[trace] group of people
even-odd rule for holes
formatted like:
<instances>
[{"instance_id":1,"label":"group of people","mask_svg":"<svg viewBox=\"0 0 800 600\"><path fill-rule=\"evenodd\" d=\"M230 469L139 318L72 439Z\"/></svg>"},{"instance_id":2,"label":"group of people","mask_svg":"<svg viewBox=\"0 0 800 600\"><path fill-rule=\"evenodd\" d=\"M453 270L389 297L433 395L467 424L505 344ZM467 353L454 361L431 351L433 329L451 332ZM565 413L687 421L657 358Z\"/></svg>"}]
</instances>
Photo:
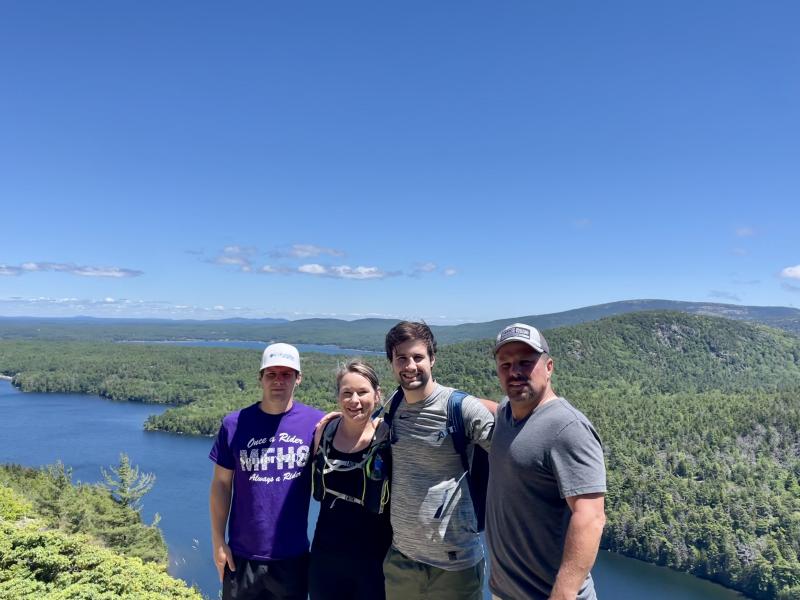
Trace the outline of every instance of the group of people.
<instances>
[{"instance_id":1,"label":"group of people","mask_svg":"<svg viewBox=\"0 0 800 600\"><path fill-rule=\"evenodd\" d=\"M332 416L294 401L294 390L303 381L299 353L291 344L271 344L263 353L259 377L262 388L262 401L225 416L209 457L215 462L210 494L212 545L225 599L346 600L454 599L479 600L483 597L485 558L465 454L456 443L457 434L467 437L466 455L472 456L478 447L489 453L489 475L484 511L489 564L489 587L494 598L506 600L588 600L596 598L590 571L596 557L604 524L605 467L600 439L589 420L552 388L554 364L545 338L536 328L518 322L498 333L493 351L499 383L506 397L498 404L447 388L433 379L437 344L427 324L404 321L394 326L386 335L386 355L399 388L384 401L376 372L369 364L355 359L340 369L335 378L339 413ZM320 512L310 550L306 532L310 496L320 501ZM459 427L454 427L452 411L459 410ZM374 416L384 406L382 417Z\"/></svg>"}]
</instances>

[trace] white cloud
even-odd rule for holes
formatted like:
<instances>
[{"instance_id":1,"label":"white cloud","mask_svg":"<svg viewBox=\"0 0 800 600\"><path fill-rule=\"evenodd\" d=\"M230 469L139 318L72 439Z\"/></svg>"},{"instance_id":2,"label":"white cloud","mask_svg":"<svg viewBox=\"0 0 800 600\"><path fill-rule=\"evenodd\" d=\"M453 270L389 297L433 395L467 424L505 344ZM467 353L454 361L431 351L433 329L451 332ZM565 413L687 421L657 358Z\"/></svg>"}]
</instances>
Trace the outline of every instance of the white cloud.
<instances>
[{"instance_id":1,"label":"white cloud","mask_svg":"<svg viewBox=\"0 0 800 600\"><path fill-rule=\"evenodd\" d=\"M443 274L448 277L449 277L453 276L457 274L457 270L454 268L448 268L444 269Z\"/></svg>"},{"instance_id":2,"label":"white cloud","mask_svg":"<svg viewBox=\"0 0 800 600\"><path fill-rule=\"evenodd\" d=\"M25 262L18 266L5 265L5 264L0 265L0 275L6 275L17 276L25 273L42 272L58 272L87 277L118 278L123 278L136 277L142 275L142 271L118 267L100 266L84 266L71 263L33 262Z\"/></svg>"},{"instance_id":3,"label":"white cloud","mask_svg":"<svg viewBox=\"0 0 800 600\"><path fill-rule=\"evenodd\" d=\"M252 262L251 258L256 252L255 248L236 245L228 245L223 248L222 253L212 259L211 263L224 266L234 266L245 272L250 272L252 269Z\"/></svg>"},{"instance_id":4,"label":"white cloud","mask_svg":"<svg viewBox=\"0 0 800 600\"><path fill-rule=\"evenodd\" d=\"M225 265L235 265L240 266L249 264L249 260L243 257L237 256L222 255L215 258L214 261L216 264Z\"/></svg>"},{"instance_id":5,"label":"white cloud","mask_svg":"<svg viewBox=\"0 0 800 600\"><path fill-rule=\"evenodd\" d=\"M255 248L248 246L232 245L228 245L223 248L223 254L240 255L251 255L255 253Z\"/></svg>"},{"instance_id":6,"label":"white cloud","mask_svg":"<svg viewBox=\"0 0 800 600\"><path fill-rule=\"evenodd\" d=\"M236 245L225 246L219 255L207 261L218 265L235 267L242 272L268 275L279 274L287 275L296 274L302 274L314 276L356 280L370 280L403 275L398 271L386 271L376 266L325 265L318 263L307 263L296 266L265 264L259 267L253 264L253 256L258 253L255 248ZM270 255L276 258L299 258L324 254L332 256L343 256L345 252L335 249L308 244L294 244L288 252L274 252ZM417 264L415 268L409 275L416 276L420 273L434 272L438 267L434 262L426 261Z\"/></svg>"},{"instance_id":7,"label":"white cloud","mask_svg":"<svg viewBox=\"0 0 800 600\"><path fill-rule=\"evenodd\" d=\"M264 265L258 269L256 273L267 274L287 274L292 272L292 269L285 267L277 267L270 265Z\"/></svg>"},{"instance_id":8,"label":"white cloud","mask_svg":"<svg viewBox=\"0 0 800 600\"><path fill-rule=\"evenodd\" d=\"M426 261L424 262L416 263L412 271L407 274L411 277L418 278L425 274L435 272L438 267L436 263L431 261Z\"/></svg>"},{"instance_id":9,"label":"white cloud","mask_svg":"<svg viewBox=\"0 0 800 600\"><path fill-rule=\"evenodd\" d=\"M781 278L796 279L800 279L800 265L794 265L796 266L787 267L782 270L780 274Z\"/></svg>"},{"instance_id":10,"label":"white cloud","mask_svg":"<svg viewBox=\"0 0 800 600\"><path fill-rule=\"evenodd\" d=\"M400 274L395 272L386 272L376 267L359 266L354 268L347 265L330 266L329 267L314 263L299 266L296 272L316 276L320 276L343 279L354 279L358 280L381 279Z\"/></svg>"},{"instance_id":11,"label":"white cloud","mask_svg":"<svg viewBox=\"0 0 800 600\"><path fill-rule=\"evenodd\" d=\"M122 269L114 267L78 267L70 272L76 275L88 277L97 277L120 278L132 277L143 274L139 271L132 271L128 269Z\"/></svg>"},{"instance_id":12,"label":"white cloud","mask_svg":"<svg viewBox=\"0 0 800 600\"><path fill-rule=\"evenodd\" d=\"M302 265L297 268L298 272L313 275L324 275L328 272L327 268L319 264L313 263Z\"/></svg>"},{"instance_id":13,"label":"white cloud","mask_svg":"<svg viewBox=\"0 0 800 600\"><path fill-rule=\"evenodd\" d=\"M572 222L573 227L577 229L585 229L591 226L591 220L587 218L582 218L576 220Z\"/></svg>"},{"instance_id":14,"label":"white cloud","mask_svg":"<svg viewBox=\"0 0 800 600\"><path fill-rule=\"evenodd\" d=\"M334 276L347 279L381 279L386 277L389 275L376 267L369 267L359 266L355 268L352 268L346 265L341 266L331 267L330 272L334 274Z\"/></svg>"},{"instance_id":15,"label":"white cloud","mask_svg":"<svg viewBox=\"0 0 800 600\"><path fill-rule=\"evenodd\" d=\"M338 249L331 248L310 244L294 244L287 250L276 250L271 252L270 256L274 258L309 258L324 255L336 257L341 257L346 256L344 252Z\"/></svg>"},{"instance_id":16,"label":"white cloud","mask_svg":"<svg viewBox=\"0 0 800 600\"><path fill-rule=\"evenodd\" d=\"M746 226L742 227L738 227L735 231L736 237L751 237L755 235L756 231L751 227Z\"/></svg>"},{"instance_id":17,"label":"white cloud","mask_svg":"<svg viewBox=\"0 0 800 600\"><path fill-rule=\"evenodd\" d=\"M10 266L11 265L0 264L0 276L15 276L20 275L21 271L20 267Z\"/></svg>"}]
</instances>

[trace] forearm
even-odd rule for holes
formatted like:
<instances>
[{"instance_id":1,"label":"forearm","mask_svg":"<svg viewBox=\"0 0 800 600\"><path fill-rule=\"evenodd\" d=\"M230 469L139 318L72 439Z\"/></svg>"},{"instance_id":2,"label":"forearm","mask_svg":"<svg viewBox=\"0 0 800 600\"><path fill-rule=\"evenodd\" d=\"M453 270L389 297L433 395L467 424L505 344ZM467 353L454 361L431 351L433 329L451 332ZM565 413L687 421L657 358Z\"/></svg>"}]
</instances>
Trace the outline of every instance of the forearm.
<instances>
[{"instance_id":1,"label":"forearm","mask_svg":"<svg viewBox=\"0 0 800 600\"><path fill-rule=\"evenodd\" d=\"M567 531L561 563L551 595L551 600L575 600L576 596L593 565L596 558L605 521L605 514L601 511L592 511L582 512L578 511L572 514Z\"/></svg>"},{"instance_id":2,"label":"forearm","mask_svg":"<svg viewBox=\"0 0 800 600\"><path fill-rule=\"evenodd\" d=\"M220 482L214 481L211 486L210 497L210 513L212 542L215 546L225 542L225 533L229 514L231 497L231 491L230 487Z\"/></svg>"}]
</instances>

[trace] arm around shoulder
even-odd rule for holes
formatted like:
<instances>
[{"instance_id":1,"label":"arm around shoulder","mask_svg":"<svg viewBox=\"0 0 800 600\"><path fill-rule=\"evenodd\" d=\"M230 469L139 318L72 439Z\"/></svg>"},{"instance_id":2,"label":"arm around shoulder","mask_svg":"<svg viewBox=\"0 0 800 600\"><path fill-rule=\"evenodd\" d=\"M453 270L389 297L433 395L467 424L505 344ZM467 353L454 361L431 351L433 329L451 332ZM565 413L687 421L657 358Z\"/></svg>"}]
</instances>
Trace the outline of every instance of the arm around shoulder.
<instances>
[{"instance_id":1,"label":"arm around shoulder","mask_svg":"<svg viewBox=\"0 0 800 600\"><path fill-rule=\"evenodd\" d=\"M482 398L478 398L479 402L494 416L496 416L497 408L499 403L486 399Z\"/></svg>"},{"instance_id":2,"label":"arm around shoulder","mask_svg":"<svg viewBox=\"0 0 800 600\"><path fill-rule=\"evenodd\" d=\"M462 403L462 414L469 439L483 448L488 451L494 431L495 415L497 404L489 400L484 399L471 396Z\"/></svg>"},{"instance_id":3,"label":"arm around shoulder","mask_svg":"<svg viewBox=\"0 0 800 600\"><path fill-rule=\"evenodd\" d=\"M317 449L319 446L323 432L328 423L342 415L341 411L334 411L325 414L315 426L314 435L314 442L312 450L312 454L315 454Z\"/></svg>"}]
</instances>

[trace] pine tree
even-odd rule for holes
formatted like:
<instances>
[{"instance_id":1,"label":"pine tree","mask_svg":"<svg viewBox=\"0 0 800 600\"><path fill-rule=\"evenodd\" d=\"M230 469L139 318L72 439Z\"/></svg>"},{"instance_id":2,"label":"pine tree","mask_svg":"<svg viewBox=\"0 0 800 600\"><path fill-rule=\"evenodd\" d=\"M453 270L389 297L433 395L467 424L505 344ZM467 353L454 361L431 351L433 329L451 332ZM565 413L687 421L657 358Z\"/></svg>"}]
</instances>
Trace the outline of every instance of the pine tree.
<instances>
[{"instance_id":1,"label":"pine tree","mask_svg":"<svg viewBox=\"0 0 800 600\"><path fill-rule=\"evenodd\" d=\"M101 471L105 482L103 486L110 490L113 498L122 505L137 511L141 511L141 498L153 487L156 478L152 472L140 473L139 468L131 464L130 460L127 454L122 452L118 466L109 466L110 472L101 467Z\"/></svg>"}]
</instances>

